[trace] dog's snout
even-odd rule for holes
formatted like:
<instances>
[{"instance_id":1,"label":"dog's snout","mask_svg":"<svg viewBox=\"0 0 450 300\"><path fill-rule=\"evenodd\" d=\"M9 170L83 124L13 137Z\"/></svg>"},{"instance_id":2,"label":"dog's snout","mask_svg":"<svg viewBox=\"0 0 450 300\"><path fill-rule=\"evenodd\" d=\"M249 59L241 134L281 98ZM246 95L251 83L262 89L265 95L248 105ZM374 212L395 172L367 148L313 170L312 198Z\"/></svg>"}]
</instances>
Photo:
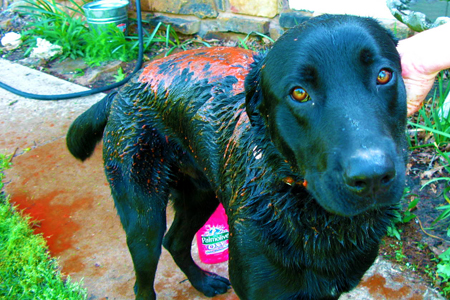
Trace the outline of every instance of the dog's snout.
<instances>
[{"instance_id":1,"label":"dog's snout","mask_svg":"<svg viewBox=\"0 0 450 300\"><path fill-rule=\"evenodd\" d=\"M354 155L349 158L344 171L344 181L347 187L351 192L359 194L360 196L373 195L387 190L392 184L396 175L396 171L394 163L387 154L380 150L367 150L363 151L359 151Z\"/></svg>"}]
</instances>

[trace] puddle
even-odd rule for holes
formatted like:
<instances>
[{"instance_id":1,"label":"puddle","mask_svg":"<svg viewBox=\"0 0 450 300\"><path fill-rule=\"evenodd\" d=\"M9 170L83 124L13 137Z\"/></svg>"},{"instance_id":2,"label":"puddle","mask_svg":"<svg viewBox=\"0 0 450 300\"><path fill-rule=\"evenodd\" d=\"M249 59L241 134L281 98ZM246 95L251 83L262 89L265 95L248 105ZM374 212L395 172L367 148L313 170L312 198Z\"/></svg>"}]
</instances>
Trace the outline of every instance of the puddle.
<instances>
[{"instance_id":1,"label":"puddle","mask_svg":"<svg viewBox=\"0 0 450 300\"><path fill-rule=\"evenodd\" d=\"M92 198L87 197L78 200L74 203L68 205L60 204L54 199L64 194L64 191L57 190L49 193L41 197L33 198L26 194L13 194L10 201L15 205L25 214L30 216L33 230L37 234L42 234L48 245L50 253L54 256L56 256L64 251L73 247L74 240L72 239L74 233L80 230L81 226L72 220L73 214L79 210L87 207L92 204Z\"/></svg>"}]
</instances>

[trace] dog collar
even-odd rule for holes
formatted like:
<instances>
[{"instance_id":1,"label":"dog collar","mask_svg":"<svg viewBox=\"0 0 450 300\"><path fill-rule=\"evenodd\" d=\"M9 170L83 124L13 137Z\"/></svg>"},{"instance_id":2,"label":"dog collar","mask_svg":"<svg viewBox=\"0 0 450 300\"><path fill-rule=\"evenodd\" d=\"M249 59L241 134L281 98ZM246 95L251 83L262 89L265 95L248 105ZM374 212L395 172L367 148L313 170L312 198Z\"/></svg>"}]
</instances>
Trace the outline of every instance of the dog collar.
<instances>
[{"instance_id":1,"label":"dog collar","mask_svg":"<svg viewBox=\"0 0 450 300\"><path fill-rule=\"evenodd\" d=\"M306 180L300 181L295 181L292 177L288 176L282 179L282 181L288 185L292 186L297 185L301 185L306 188L307 188L308 182Z\"/></svg>"}]
</instances>

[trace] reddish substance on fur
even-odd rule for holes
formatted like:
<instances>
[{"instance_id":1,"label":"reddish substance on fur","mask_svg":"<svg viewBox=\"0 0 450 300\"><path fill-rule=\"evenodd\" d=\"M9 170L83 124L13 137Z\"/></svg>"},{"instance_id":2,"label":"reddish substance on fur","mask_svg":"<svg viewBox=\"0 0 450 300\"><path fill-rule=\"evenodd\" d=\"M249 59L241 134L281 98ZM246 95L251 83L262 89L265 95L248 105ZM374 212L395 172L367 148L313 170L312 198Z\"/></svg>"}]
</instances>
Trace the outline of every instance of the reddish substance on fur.
<instances>
[{"instance_id":1,"label":"reddish substance on fur","mask_svg":"<svg viewBox=\"0 0 450 300\"><path fill-rule=\"evenodd\" d=\"M171 86L173 79L180 76L182 71L186 69L190 72L193 72L196 80L208 79L209 82L216 82L222 80L226 76L233 76L239 81L234 85L234 89L239 93L244 91L244 80L248 72L249 66L253 61L253 51L231 47L217 47L210 48L190 50L175 54L165 58L154 61L145 68L139 78L139 82L148 83L155 94L158 86L163 80L165 89L167 89ZM172 71L169 77L167 73L167 63Z\"/></svg>"}]
</instances>

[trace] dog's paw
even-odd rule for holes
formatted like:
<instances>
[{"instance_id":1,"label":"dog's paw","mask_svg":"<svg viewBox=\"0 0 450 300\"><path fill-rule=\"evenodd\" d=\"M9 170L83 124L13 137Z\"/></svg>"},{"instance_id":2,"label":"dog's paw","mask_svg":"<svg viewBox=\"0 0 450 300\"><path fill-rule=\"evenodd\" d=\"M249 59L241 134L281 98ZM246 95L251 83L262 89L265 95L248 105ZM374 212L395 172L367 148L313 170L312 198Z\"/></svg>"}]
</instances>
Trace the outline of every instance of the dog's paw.
<instances>
[{"instance_id":1,"label":"dog's paw","mask_svg":"<svg viewBox=\"0 0 450 300\"><path fill-rule=\"evenodd\" d=\"M203 271L200 279L195 282L190 281L194 287L208 297L212 297L217 295L226 293L231 287L231 283L228 279L213 273L207 271Z\"/></svg>"}]
</instances>

